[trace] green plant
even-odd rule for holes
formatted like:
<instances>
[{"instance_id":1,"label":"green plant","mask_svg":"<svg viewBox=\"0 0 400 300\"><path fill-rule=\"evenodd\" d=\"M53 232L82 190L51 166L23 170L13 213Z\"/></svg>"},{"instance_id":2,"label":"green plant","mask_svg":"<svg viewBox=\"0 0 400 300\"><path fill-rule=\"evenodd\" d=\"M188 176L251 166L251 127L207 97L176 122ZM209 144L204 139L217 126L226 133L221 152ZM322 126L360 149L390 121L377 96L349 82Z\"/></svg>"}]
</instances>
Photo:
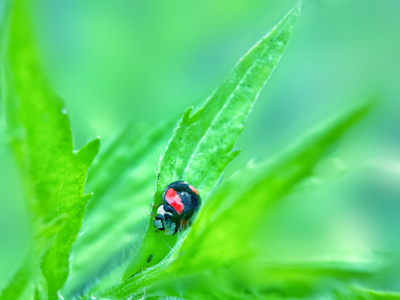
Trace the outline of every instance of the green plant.
<instances>
[{"instance_id":1,"label":"green plant","mask_svg":"<svg viewBox=\"0 0 400 300\"><path fill-rule=\"evenodd\" d=\"M345 262L308 261L284 264L270 263L262 242L254 235L269 208L292 193L294 188L309 178L318 164L326 159L335 143L370 110L371 102L359 104L320 127L273 160L246 168L228 178L220 179L225 167L240 152L232 150L257 97L282 55L300 11L300 4L293 8L271 32L246 54L226 80L195 114L188 108L176 127L160 162L156 179L153 173L152 164L170 135L171 127L170 123L151 129L145 128L134 133L130 127L107 146L91 164L99 149L99 139L94 140L78 151L74 151L69 123L64 104L49 85L42 72L28 21L28 4L24 1L15 2L7 28L7 38L4 42L2 96L8 135L25 183L27 203L31 212L32 238L30 249L20 269L1 292L1 299L51 299L79 297L85 298L120 299L145 297L176 296L193 299L214 298L258 298L263 297L284 298L317 297L322 291L334 297L395 298L399 296L364 290L346 281L374 272L370 265ZM194 185L202 195L203 205L192 227L179 235L167 236L155 232L151 225L150 211L140 211L146 204L148 190L156 180L153 202L158 205L163 188L171 182L182 178ZM136 242L138 246L136 253L113 268L106 277L80 296L75 293L66 280L72 277L70 265L71 250L75 253L90 252L94 244L102 241L104 245L96 247L109 253L123 249ZM120 245L126 232L132 230L132 219L148 229L142 238L140 230L134 237ZM90 234L79 238L78 233L85 216L86 223L96 227Z\"/></svg>"}]
</instances>

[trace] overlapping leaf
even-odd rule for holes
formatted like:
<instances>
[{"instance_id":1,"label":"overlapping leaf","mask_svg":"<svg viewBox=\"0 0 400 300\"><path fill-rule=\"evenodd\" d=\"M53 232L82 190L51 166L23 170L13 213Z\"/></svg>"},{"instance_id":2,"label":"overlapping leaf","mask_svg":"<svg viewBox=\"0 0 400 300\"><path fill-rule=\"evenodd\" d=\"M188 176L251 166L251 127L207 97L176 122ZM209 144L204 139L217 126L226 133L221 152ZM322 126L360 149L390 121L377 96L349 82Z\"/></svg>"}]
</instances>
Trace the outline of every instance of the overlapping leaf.
<instances>
[{"instance_id":1,"label":"overlapping leaf","mask_svg":"<svg viewBox=\"0 0 400 300\"><path fill-rule=\"evenodd\" d=\"M150 214L150 199L156 177L155 168L163 147L172 133L173 124L169 123L151 127L128 126L125 130L108 141L102 148L90 169L86 187L87 191L93 191L94 195L88 206L80 234L73 248L72 273L63 290L63 295L79 294L88 289L91 285L117 267L135 252L144 233L145 222Z\"/></svg>"},{"instance_id":2,"label":"overlapping leaf","mask_svg":"<svg viewBox=\"0 0 400 300\"><path fill-rule=\"evenodd\" d=\"M240 262L251 261L257 252L251 245L253 234L267 208L273 203L287 196L295 186L311 175L314 168L327 154L331 148L343 135L350 128L368 112L371 106L370 102L358 106L337 117L326 125L319 128L296 145L291 148L272 162L260 167L242 171L224 183L211 195L209 200L204 206L192 227L171 252L169 256L159 264L128 280L112 289L105 296L123 298L133 294L139 295L143 287L159 282L191 276L200 272L208 272Z\"/></svg>"},{"instance_id":3,"label":"overlapping leaf","mask_svg":"<svg viewBox=\"0 0 400 300\"><path fill-rule=\"evenodd\" d=\"M21 295L25 287L32 286L37 296L41 298L57 299L57 293L67 278L69 266L69 252L80 227L87 202L92 195L83 195L83 188L86 178L87 171L99 148L99 140L94 140L78 151L74 153L69 121L62 99L58 97L48 83L41 69L34 42L28 10L29 2L17 1L12 4L12 14L8 29L8 36L3 54L3 64L2 99L8 134L18 163L22 172L27 193L26 198L32 214L32 243L29 255L31 259L25 261L30 266L23 265L21 270L27 277L23 288L18 282L22 278L18 274L5 290L5 293L17 292L16 296ZM43 275L46 284L38 283ZM3 294L3 298L8 298L7 294Z\"/></svg>"},{"instance_id":4,"label":"overlapping leaf","mask_svg":"<svg viewBox=\"0 0 400 300\"><path fill-rule=\"evenodd\" d=\"M147 286L143 293L148 298L160 296L177 297L184 299L202 299L206 298L217 299L319 299L325 295L330 295L333 300L338 291L349 291L348 284L356 279L364 278L373 274L373 270L361 264L353 263L330 264L322 262L306 262L289 265L267 265L257 262L241 264L217 269L210 272L202 272L183 277L178 280L174 276L160 282L156 282Z\"/></svg>"}]
</instances>

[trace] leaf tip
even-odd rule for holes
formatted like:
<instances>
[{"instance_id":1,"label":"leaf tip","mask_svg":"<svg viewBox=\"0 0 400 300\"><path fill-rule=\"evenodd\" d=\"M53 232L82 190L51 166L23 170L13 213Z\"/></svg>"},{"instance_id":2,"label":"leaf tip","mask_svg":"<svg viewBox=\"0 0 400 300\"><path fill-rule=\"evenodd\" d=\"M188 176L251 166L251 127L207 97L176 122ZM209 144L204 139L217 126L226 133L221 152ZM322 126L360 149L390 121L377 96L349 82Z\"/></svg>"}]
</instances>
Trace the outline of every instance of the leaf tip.
<instances>
[{"instance_id":1,"label":"leaf tip","mask_svg":"<svg viewBox=\"0 0 400 300\"><path fill-rule=\"evenodd\" d=\"M232 159L236 157L241 153L241 149L239 149L231 152L232 158Z\"/></svg>"},{"instance_id":2,"label":"leaf tip","mask_svg":"<svg viewBox=\"0 0 400 300\"><path fill-rule=\"evenodd\" d=\"M100 141L99 137L91 141L83 147L76 153L77 157L89 165L91 164L94 158L97 154L100 146Z\"/></svg>"},{"instance_id":3,"label":"leaf tip","mask_svg":"<svg viewBox=\"0 0 400 300\"><path fill-rule=\"evenodd\" d=\"M186 119L190 118L191 114L193 110L193 106L192 106L188 108L184 113L182 118L183 120Z\"/></svg>"},{"instance_id":4,"label":"leaf tip","mask_svg":"<svg viewBox=\"0 0 400 300\"><path fill-rule=\"evenodd\" d=\"M358 102L358 103L355 104L351 110L354 111L358 112L358 113L361 117L365 115L371 111L377 104L379 100L379 97L377 96L373 96Z\"/></svg>"},{"instance_id":5,"label":"leaf tip","mask_svg":"<svg viewBox=\"0 0 400 300\"><path fill-rule=\"evenodd\" d=\"M302 0L299 0L292 8L287 14L287 16L290 16L294 18L295 21L299 15L300 17L302 6Z\"/></svg>"}]
</instances>

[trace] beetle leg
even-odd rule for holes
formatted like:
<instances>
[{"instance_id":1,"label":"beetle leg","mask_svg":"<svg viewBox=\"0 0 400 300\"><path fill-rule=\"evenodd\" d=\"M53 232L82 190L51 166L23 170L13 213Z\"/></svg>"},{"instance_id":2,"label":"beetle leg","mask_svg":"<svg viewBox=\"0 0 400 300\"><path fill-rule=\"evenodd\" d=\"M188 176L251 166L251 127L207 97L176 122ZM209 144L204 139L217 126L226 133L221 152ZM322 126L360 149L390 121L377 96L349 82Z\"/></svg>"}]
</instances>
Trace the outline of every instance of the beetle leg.
<instances>
[{"instance_id":1,"label":"beetle leg","mask_svg":"<svg viewBox=\"0 0 400 300\"><path fill-rule=\"evenodd\" d=\"M188 220L183 219L182 221L181 219L180 228L180 229L185 230L188 226Z\"/></svg>"}]
</instances>

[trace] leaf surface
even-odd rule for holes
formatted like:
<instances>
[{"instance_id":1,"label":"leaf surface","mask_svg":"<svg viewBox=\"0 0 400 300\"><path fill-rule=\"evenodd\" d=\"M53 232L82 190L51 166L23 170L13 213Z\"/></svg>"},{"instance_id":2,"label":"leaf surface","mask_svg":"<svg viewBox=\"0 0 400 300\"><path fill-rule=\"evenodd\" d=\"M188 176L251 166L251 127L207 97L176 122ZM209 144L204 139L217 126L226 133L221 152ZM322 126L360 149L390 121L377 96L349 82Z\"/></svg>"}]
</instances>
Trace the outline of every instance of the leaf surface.
<instances>
[{"instance_id":1,"label":"leaf surface","mask_svg":"<svg viewBox=\"0 0 400 300\"><path fill-rule=\"evenodd\" d=\"M70 276L63 290L64 297L81 294L101 278L111 273L133 255L144 235L143 230L150 214L150 203L156 177L155 170L161 151L171 134L173 127L173 123L167 123L154 126L137 126L129 125L120 133L106 141L92 165L89 171L87 183L85 189L94 193L86 211L81 231L72 251L73 257ZM121 280L122 274L116 280Z\"/></svg>"},{"instance_id":2,"label":"leaf surface","mask_svg":"<svg viewBox=\"0 0 400 300\"><path fill-rule=\"evenodd\" d=\"M208 272L240 262L250 261L255 257L257 252L252 245L253 234L256 228L262 225L262 217L269 206L290 194L293 188L311 175L317 164L328 154L332 147L343 135L347 130L364 117L371 107L371 101L357 106L336 117L330 122L316 129L305 138L272 161L258 167L248 169L238 173L218 187L204 206L193 225L182 237L167 257L159 264L127 280L109 291L106 295L118 298L123 298L136 293L146 286L172 278L176 279L194 275L200 272Z\"/></svg>"},{"instance_id":3,"label":"leaf surface","mask_svg":"<svg viewBox=\"0 0 400 300\"><path fill-rule=\"evenodd\" d=\"M267 209L274 203L280 201L290 193L294 187L310 176L317 165L329 152L334 144L342 137L344 133L363 117L371 109L371 101L357 106L336 117L329 123L318 128L301 141L279 156L275 160L255 169L248 171L243 175L238 174L224 184L211 195L210 200L200 213L195 223L180 247L171 258L175 258L183 263L175 272L187 272L192 264L195 269L207 269L207 266L220 266L233 260L251 256L252 251L251 247L245 247L250 243L253 233L258 226L263 226L259 223Z\"/></svg>"},{"instance_id":4,"label":"leaf surface","mask_svg":"<svg viewBox=\"0 0 400 300\"><path fill-rule=\"evenodd\" d=\"M30 19L30 3L26 1L14 1L2 61L3 76L2 85L2 99L8 135L26 187L26 199L32 215L32 243L30 253L32 260L26 283L33 282L37 287L35 293L50 299L57 299L57 292L63 285L67 277L69 268L69 252L80 227L87 202L92 195L82 195L88 169L99 148L99 140L94 140L78 151L74 152L69 121L63 101L54 91L43 72L33 37L32 26ZM40 282L43 274L46 284ZM21 271L27 267L22 266Z\"/></svg>"},{"instance_id":5,"label":"leaf surface","mask_svg":"<svg viewBox=\"0 0 400 300\"><path fill-rule=\"evenodd\" d=\"M166 186L174 181L183 180L193 185L200 193L203 203L207 200L207 196L220 178L225 167L238 153L238 151L232 151L238 137L244 128L244 123L252 109L259 94L278 63L288 43L294 24L300 13L300 5L297 5L257 44L244 56L221 86L211 96L202 107L193 114L191 108L185 112L172 137L165 151L160 163L154 196L154 205L159 205L162 201L161 196ZM177 240L177 236L167 236L154 232L150 218L147 231L140 249L125 274L125 278L130 276L141 270L159 262L165 257ZM147 262L151 254L152 259ZM154 207L153 213L157 212Z\"/></svg>"}]
</instances>

